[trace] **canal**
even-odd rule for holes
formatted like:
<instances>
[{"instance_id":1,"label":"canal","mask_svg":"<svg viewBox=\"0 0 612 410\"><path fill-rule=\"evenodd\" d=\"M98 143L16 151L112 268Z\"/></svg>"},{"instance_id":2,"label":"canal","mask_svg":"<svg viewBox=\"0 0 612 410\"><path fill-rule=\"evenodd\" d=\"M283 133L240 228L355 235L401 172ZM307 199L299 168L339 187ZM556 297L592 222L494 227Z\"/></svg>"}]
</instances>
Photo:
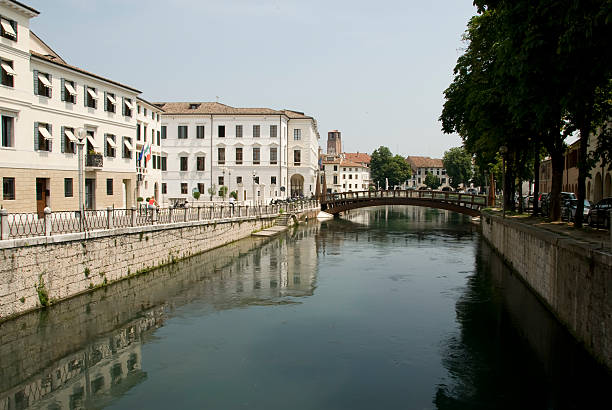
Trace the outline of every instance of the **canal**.
<instances>
[{"instance_id":1,"label":"canal","mask_svg":"<svg viewBox=\"0 0 612 410\"><path fill-rule=\"evenodd\" d=\"M33 408L54 409L84 408L151 409L185 408L214 409L564 409L604 408L610 405L611 375L594 362L490 249L468 217L441 210L391 206L354 211L340 219L306 225L273 239L246 239L178 263L101 289L0 325L0 410Z\"/></svg>"}]
</instances>

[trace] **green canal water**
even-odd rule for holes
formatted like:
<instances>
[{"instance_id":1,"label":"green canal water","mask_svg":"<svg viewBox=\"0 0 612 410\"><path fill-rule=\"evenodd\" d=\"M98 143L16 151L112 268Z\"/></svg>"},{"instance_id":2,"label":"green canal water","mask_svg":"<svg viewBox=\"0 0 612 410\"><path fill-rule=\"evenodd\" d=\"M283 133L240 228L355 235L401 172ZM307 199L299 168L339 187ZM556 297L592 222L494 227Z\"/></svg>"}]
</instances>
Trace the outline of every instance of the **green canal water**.
<instances>
[{"instance_id":1,"label":"green canal water","mask_svg":"<svg viewBox=\"0 0 612 410\"><path fill-rule=\"evenodd\" d=\"M33 408L52 409L91 408L143 409L610 409L612 378L589 357L490 249L467 217L450 212L412 207L382 207L355 211L341 219L307 225L273 239L247 239L130 280L122 282L0 325L0 410Z\"/></svg>"}]
</instances>

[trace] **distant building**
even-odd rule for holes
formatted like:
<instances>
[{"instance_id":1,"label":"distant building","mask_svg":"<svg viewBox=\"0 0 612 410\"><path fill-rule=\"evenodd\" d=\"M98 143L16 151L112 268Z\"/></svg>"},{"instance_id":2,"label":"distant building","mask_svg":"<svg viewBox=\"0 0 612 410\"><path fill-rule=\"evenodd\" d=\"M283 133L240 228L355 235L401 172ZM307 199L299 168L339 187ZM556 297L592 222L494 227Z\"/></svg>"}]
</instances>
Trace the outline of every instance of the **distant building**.
<instances>
[{"instance_id":1,"label":"distant building","mask_svg":"<svg viewBox=\"0 0 612 410\"><path fill-rule=\"evenodd\" d=\"M342 151L341 136L341 132L337 130L333 130L328 132L327 147L327 155L339 155Z\"/></svg>"},{"instance_id":2,"label":"distant building","mask_svg":"<svg viewBox=\"0 0 612 410\"><path fill-rule=\"evenodd\" d=\"M321 178L325 178L325 182L327 189L327 193L335 193L361 191L368 191L370 183L370 167L362 163L355 162L348 159L342 154L338 156L330 155L324 155L322 161L322 165L324 172Z\"/></svg>"},{"instance_id":3,"label":"distant building","mask_svg":"<svg viewBox=\"0 0 612 410\"><path fill-rule=\"evenodd\" d=\"M440 178L441 185L440 189L444 187L450 186L448 177L445 170L442 159L419 156L407 156L406 160L412 168L412 177L408 181L408 186L417 188L425 186L425 179L427 174L430 173Z\"/></svg>"}]
</instances>

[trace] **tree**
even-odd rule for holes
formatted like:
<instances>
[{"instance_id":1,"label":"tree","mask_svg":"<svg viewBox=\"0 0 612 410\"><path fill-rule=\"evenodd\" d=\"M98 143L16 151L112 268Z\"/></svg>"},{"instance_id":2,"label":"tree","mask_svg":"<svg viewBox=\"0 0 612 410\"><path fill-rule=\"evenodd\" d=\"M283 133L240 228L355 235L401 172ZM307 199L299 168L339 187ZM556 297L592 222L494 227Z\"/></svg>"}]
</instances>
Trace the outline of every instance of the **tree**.
<instances>
[{"instance_id":1,"label":"tree","mask_svg":"<svg viewBox=\"0 0 612 410\"><path fill-rule=\"evenodd\" d=\"M226 186L221 186L219 189L219 195L224 201L228 191L228 187Z\"/></svg>"},{"instance_id":2,"label":"tree","mask_svg":"<svg viewBox=\"0 0 612 410\"><path fill-rule=\"evenodd\" d=\"M390 186L400 185L407 181L411 175L411 169L405 158L400 155L393 156L391 152L387 147L381 146L372 153L370 167L372 180L381 186L385 186L387 179Z\"/></svg>"},{"instance_id":3,"label":"tree","mask_svg":"<svg viewBox=\"0 0 612 410\"><path fill-rule=\"evenodd\" d=\"M431 173L427 173L424 181L425 185L434 190L438 188L441 185L440 178L435 175Z\"/></svg>"},{"instance_id":4,"label":"tree","mask_svg":"<svg viewBox=\"0 0 612 410\"><path fill-rule=\"evenodd\" d=\"M193 191L192 195L196 201L197 200L198 200L201 194L199 191Z\"/></svg>"},{"instance_id":5,"label":"tree","mask_svg":"<svg viewBox=\"0 0 612 410\"><path fill-rule=\"evenodd\" d=\"M208 188L208 192L210 196L210 200L212 203L213 199L214 194L215 196L216 190L216 186L214 183L212 186Z\"/></svg>"},{"instance_id":6,"label":"tree","mask_svg":"<svg viewBox=\"0 0 612 410\"><path fill-rule=\"evenodd\" d=\"M443 163L449 178L449 182L452 187L456 189L461 184L467 185L473 175L472 168L472 156L462 147L454 147L445 152L443 158Z\"/></svg>"}]
</instances>

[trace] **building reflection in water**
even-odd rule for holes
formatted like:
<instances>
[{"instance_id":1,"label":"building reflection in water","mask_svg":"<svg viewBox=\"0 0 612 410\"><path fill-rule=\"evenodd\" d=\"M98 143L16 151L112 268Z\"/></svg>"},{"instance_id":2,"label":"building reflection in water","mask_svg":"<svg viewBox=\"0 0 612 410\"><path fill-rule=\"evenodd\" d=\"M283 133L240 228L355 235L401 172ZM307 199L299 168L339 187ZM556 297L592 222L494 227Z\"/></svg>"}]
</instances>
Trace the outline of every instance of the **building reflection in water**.
<instances>
[{"instance_id":1,"label":"building reflection in water","mask_svg":"<svg viewBox=\"0 0 612 410\"><path fill-rule=\"evenodd\" d=\"M147 378L142 368L141 346L171 317L176 309L187 304L206 307L210 312L252 305L299 303L299 298L312 295L316 286L317 256L315 241L319 228L318 224L311 224L273 239L245 239L186 260L109 286L50 307L44 311L34 312L0 324L0 333L4 342L0 348L0 410L35 408L62 409L103 407Z\"/></svg>"}]
</instances>

